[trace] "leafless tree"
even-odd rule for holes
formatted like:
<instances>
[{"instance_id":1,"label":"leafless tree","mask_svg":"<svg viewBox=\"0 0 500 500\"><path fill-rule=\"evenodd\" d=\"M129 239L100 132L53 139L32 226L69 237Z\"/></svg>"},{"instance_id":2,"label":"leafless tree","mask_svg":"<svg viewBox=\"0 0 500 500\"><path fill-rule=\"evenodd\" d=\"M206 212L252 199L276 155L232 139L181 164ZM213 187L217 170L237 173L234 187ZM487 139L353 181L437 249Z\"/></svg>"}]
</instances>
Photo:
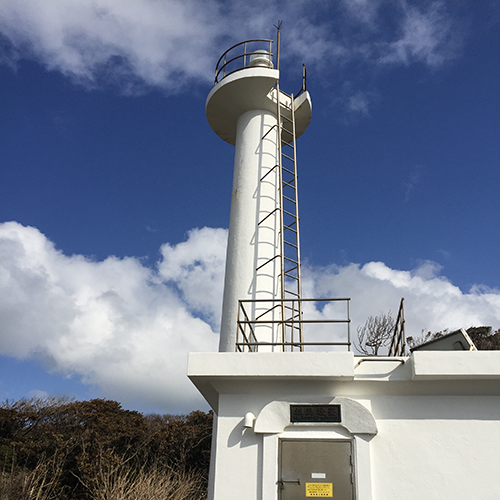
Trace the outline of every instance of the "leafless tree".
<instances>
[{"instance_id":1,"label":"leafless tree","mask_svg":"<svg viewBox=\"0 0 500 500\"><path fill-rule=\"evenodd\" d=\"M392 338L395 323L390 310L387 314L382 313L377 316L369 316L363 327L358 327L357 332L357 336L358 342L356 346L359 351L366 355L378 355L381 348L388 346Z\"/></svg>"},{"instance_id":2,"label":"leafless tree","mask_svg":"<svg viewBox=\"0 0 500 500\"><path fill-rule=\"evenodd\" d=\"M429 331L425 334L425 329L423 329L420 336L410 336L406 338L407 345L410 350L421 345L425 343L439 338L450 333L449 329L445 329L437 332L433 332Z\"/></svg>"}]
</instances>

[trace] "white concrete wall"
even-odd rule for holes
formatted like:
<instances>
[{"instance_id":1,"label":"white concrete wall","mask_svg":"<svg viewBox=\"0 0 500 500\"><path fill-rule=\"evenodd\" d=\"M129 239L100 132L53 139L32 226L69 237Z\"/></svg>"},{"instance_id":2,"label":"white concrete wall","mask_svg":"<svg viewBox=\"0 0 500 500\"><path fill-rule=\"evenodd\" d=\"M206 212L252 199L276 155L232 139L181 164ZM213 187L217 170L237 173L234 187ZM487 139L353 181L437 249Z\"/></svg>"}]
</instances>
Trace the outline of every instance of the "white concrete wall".
<instances>
[{"instance_id":1,"label":"white concrete wall","mask_svg":"<svg viewBox=\"0 0 500 500\"><path fill-rule=\"evenodd\" d=\"M379 427L379 434L373 438L371 445L373 499L390 500L410 500L420 498L428 500L452 499L457 500L465 499L492 500L500 498L500 396L415 396L411 397L397 396L372 398L372 408Z\"/></svg>"},{"instance_id":2,"label":"white concrete wall","mask_svg":"<svg viewBox=\"0 0 500 500\"><path fill-rule=\"evenodd\" d=\"M500 493L500 353L478 353L467 357L460 353L444 353L443 363L439 363L439 353L411 357L403 364L396 361L359 363L359 358L351 357L351 367L346 367L347 353L312 354L302 353L300 358L283 354L243 354L221 355L217 368L213 366L213 354L207 354L208 365L203 363L203 354L194 355L189 375L218 411L217 440L212 471L215 486L210 497L215 500L278 500L278 443L280 439L294 438L313 439L352 439L355 447L356 500L499 500ZM369 419L363 430L363 416L349 420L355 425L348 425L343 405L343 424L291 424L286 420L287 410L272 402L311 403L341 402L345 397L353 401L352 408L359 404L370 411L377 428L371 429ZM246 412L253 412L257 418L255 429L245 429L243 423ZM240 372L229 378L228 371L233 371L235 356L241 356ZM325 370L328 358L333 366L329 374ZM284 371L284 362L290 360L289 374ZM337 356L343 369L335 369ZM447 373L442 373L443 364L450 367ZM473 374L479 366L483 367L480 374ZM274 363L276 367L274 377L270 370ZM269 413L275 407L276 419ZM251 364L257 369L251 376Z\"/></svg>"},{"instance_id":3,"label":"white concrete wall","mask_svg":"<svg viewBox=\"0 0 500 500\"><path fill-rule=\"evenodd\" d=\"M259 499L259 487L260 483L258 472L261 468L262 440L262 435L257 435L250 429L245 429L243 423L245 412L241 413L248 406L246 401L239 396L227 395L220 402L220 414L225 415L217 420L217 434L220 436L215 457L215 468L212 472L215 480L214 496L209 498L222 499L226 498L239 499ZM251 405L254 409L258 406Z\"/></svg>"},{"instance_id":4,"label":"white concrete wall","mask_svg":"<svg viewBox=\"0 0 500 500\"><path fill-rule=\"evenodd\" d=\"M414 397L386 396L372 398L370 402L378 425L378 434L365 440L370 452L356 448L357 500L446 500L498 500L500 493L500 396L420 396ZM227 395L222 398L217 432L219 436L214 471L215 482L214 499L263 500L277 500L278 459L277 454L277 440L289 438L318 439L356 439L340 426L295 425L278 434L257 434L243 427L243 420L246 410L256 411L265 402L262 398L246 395ZM369 470L362 475L361 468ZM264 439L268 443L264 449Z\"/></svg>"}]
</instances>

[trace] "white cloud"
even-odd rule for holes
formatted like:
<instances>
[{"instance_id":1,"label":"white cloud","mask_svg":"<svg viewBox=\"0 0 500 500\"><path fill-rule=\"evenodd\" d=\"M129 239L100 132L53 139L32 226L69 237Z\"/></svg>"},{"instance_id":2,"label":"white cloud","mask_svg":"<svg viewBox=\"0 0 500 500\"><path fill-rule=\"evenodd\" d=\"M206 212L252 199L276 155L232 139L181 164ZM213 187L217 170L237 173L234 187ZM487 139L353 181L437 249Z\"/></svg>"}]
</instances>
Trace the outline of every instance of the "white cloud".
<instances>
[{"instance_id":1,"label":"white cloud","mask_svg":"<svg viewBox=\"0 0 500 500\"><path fill-rule=\"evenodd\" d=\"M447 13L444 3L434 0L428 8L409 5L405 2L353 0L315 3L305 0L296 0L284 3L264 1L248 3L213 0L80 0L72 2L65 0L0 0L0 34L9 42L0 46L0 61L9 65L23 57L37 60L51 70L57 70L81 84L91 87L102 84L115 83L126 92L132 92L144 85L160 87L172 92L181 90L184 85L197 81L208 82L212 79L214 63L220 54L232 44L250 38L275 36L274 22L283 17L283 57L318 66L328 71L347 62L407 64L419 61L431 66L438 66L453 56L457 45L453 18ZM394 33L380 21L382 15L394 18Z\"/></svg>"},{"instance_id":2,"label":"white cloud","mask_svg":"<svg viewBox=\"0 0 500 500\"><path fill-rule=\"evenodd\" d=\"M376 94L365 92L359 91L349 97L347 106L349 113L354 113L360 115L369 116L370 112L370 108L373 101L376 101L377 97Z\"/></svg>"},{"instance_id":3,"label":"white cloud","mask_svg":"<svg viewBox=\"0 0 500 500\"><path fill-rule=\"evenodd\" d=\"M355 21L363 23L369 26L373 26L376 22L378 15L378 9L380 8L381 0L343 0L342 6Z\"/></svg>"},{"instance_id":4,"label":"white cloud","mask_svg":"<svg viewBox=\"0 0 500 500\"><path fill-rule=\"evenodd\" d=\"M191 310L195 310L205 316L215 330L219 329L222 298L222 284L224 280L225 251L227 239L227 230L206 228L190 231L188 241L172 246L168 243L163 245L161 249L163 259L159 264L159 272L161 279L167 282L172 281L178 286L186 303Z\"/></svg>"},{"instance_id":5,"label":"white cloud","mask_svg":"<svg viewBox=\"0 0 500 500\"><path fill-rule=\"evenodd\" d=\"M89 84L100 79L107 81L120 80L138 76L148 84L174 89L191 78L209 79L212 73L211 58L207 57L216 37L225 33L220 31L221 25L216 21L220 16L216 2L204 0L202 4L198 2L139 0L103 0L68 2L64 0L50 0L39 2L28 0L2 0L1 32L12 41L17 50L41 61L50 69L58 70L82 83Z\"/></svg>"},{"instance_id":6,"label":"white cloud","mask_svg":"<svg viewBox=\"0 0 500 500\"><path fill-rule=\"evenodd\" d=\"M403 182L406 188L405 195L405 202L408 202L413 191L416 186L420 183L421 179L421 173L422 167L419 165L417 165L410 175L408 180Z\"/></svg>"},{"instance_id":7,"label":"white cloud","mask_svg":"<svg viewBox=\"0 0 500 500\"><path fill-rule=\"evenodd\" d=\"M413 62L420 62L432 67L437 67L454 58L461 43L460 34L446 10L444 2L440 1L432 2L427 9L409 5L402 1L403 15L399 27L398 39L388 42L381 42L381 55L379 61L383 63L401 64L408 65Z\"/></svg>"},{"instance_id":8,"label":"white cloud","mask_svg":"<svg viewBox=\"0 0 500 500\"><path fill-rule=\"evenodd\" d=\"M439 275L441 267L437 263L425 261L412 271L395 270L380 262L371 262L364 265L352 264L340 267L332 266L322 269L308 269L304 274L307 278L306 293L311 296L328 296L332 297L347 296L351 298L351 317L355 333L357 326L363 325L367 317L391 310L396 316L401 297L405 298L404 304L407 336L420 336L422 331L439 331L444 329L486 325L500 328L500 291L475 286L467 293L463 292L446 278Z\"/></svg>"},{"instance_id":9,"label":"white cloud","mask_svg":"<svg viewBox=\"0 0 500 500\"><path fill-rule=\"evenodd\" d=\"M371 116L373 108L379 104L381 97L379 93L374 91L361 90L357 88L355 83L349 80L343 82L341 90L338 93L338 97L335 98L335 102L339 103L347 113L344 119L345 124L350 124L358 119L358 118Z\"/></svg>"},{"instance_id":10,"label":"white cloud","mask_svg":"<svg viewBox=\"0 0 500 500\"><path fill-rule=\"evenodd\" d=\"M226 230L207 228L190 230L187 240L176 245L167 244L162 247L163 257L156 269L145 268L137 258L118 259L112 256L98 263L79 255L65 256L37 229L10 222L0 225L0 354L22 359L39 359L50 372L80 377L84 383L97 385L106 397L119 400L126 405L163 408L167 411L187 411L200 406L201 398L186 377L187 353L197 351L216 351L218 339L212 328L197 313L216 322L220 313ZM440 265L425 261L412 271L395 270L380 262L371 262L364 265L331 266L326 268L304 267L304 297L351 297L352 333L370 316L391 310L396 314L401 296L405 297L407 335L420 335L421 331L484 325L500 328L500 291L475 286L466 294L440 274Z\"/></svg>"},{"instance_id":11,"label":"white cloud","mask_svg":"<svg viewBox=\"0 0 500 500\"><path fill-rule=\"evenodd\" d=\"M34 389L36 390L29 391L27 395L26 394L27 399L33 399L31 398L38 399L45 399L50 398L50 396L47 392Z\"/></svg>"},{"instance_id":12,"label":"white cloud","mask_svg":"<svg viewBox=\"0 0 500 500\"><path fill-rule=\"evenodd\" d=\"M112 256L101 262L94 262L82 256L65 256L36 229L12 222L0 224L0 328L2 335L0 342L0 353L22 359L38 357L51 372L80 375L85 383L98 385L107 396L124 402L137 401L161 408L188 410L199 405L199 396L185 376L188 351L215 351L218 339L209 324L194 315L190 305L183 301L176 288L167 283L157 271L146 268L135 258L118 259ZM171 271L169 279L174 275L180 290L188 290L187 298L193 297L194 309L202 306L206 316L215 317L220 314L220 300L204 302L188 291L201 280L196 272L182 274L179 269L211 268L211 272L205 274L203 283L221 291L224 258L215 258L213 254L222 255L225 248L225 230L205 228L191 231L188 240L180 245L193 260L185 257L175 273L169 257L178 255L175 245L170 247L159 267ZM206 248L206 239L213 239L212 251Z\"/></svg>"}]
</instances>

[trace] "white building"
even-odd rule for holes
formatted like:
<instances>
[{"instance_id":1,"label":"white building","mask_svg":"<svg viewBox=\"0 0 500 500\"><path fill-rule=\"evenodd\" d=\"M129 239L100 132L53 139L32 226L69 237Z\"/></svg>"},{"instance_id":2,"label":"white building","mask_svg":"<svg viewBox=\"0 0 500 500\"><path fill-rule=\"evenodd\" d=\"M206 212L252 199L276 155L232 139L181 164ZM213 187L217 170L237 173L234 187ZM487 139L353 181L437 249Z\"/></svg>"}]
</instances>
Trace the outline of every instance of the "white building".
<instances>
[{"instance_id":1,"label":"white building","mask_svg":"<svg viewBox=\"0 0 500 500\"><path fill-rule=\"evenodd\" d=\"M287 306L300 300L300 276L292 278L299 283L297 300L289 292L291 279L283 257L282 180L275 166L283 167L278 144L295 145L294 141L308 126L312 104L306 91L296 100L279 90L279 71L271 66L271 49L254 51L246 41L240 54L233 60L239 71L229 72L229 51L219 62L215 86L207 100L207 118L218 135L236 146L235 167L220 352L190 354L187 374L215 411L209 496L213 500L293 500L319 496L341 500L499 500L500 492L500 351L417 350L409 356L361 357L351 353L348 335L342 351L325 352L324 348L339 349L338 345L325 346L323 325L306 321L307 304ZM290 136L276 125L287 119L287 112L297 128ZM247 316L238 316L239 300L248 300ZM391 352L403 353L405 340L399 335L399 347Z\"/></svg>"}]
</instances>

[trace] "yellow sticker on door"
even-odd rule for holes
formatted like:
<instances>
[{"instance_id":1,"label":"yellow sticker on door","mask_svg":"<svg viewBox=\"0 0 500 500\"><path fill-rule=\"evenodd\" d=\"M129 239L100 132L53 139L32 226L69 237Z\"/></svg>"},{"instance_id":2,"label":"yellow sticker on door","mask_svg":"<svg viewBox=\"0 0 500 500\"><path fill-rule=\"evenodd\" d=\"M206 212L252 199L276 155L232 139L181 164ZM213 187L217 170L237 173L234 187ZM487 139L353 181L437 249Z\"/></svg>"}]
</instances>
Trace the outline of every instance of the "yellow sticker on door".
<instances>
[{"instance_id":1,"label":"yellow sticker on door","mask_svg":"<svg viewBox=\"0 0 500 500\"><path fill-rule=\"evenodd\" d=\"M306 483L305 485L306 497L333 497L333 483Z\"/></svg>"}]
</instances>

